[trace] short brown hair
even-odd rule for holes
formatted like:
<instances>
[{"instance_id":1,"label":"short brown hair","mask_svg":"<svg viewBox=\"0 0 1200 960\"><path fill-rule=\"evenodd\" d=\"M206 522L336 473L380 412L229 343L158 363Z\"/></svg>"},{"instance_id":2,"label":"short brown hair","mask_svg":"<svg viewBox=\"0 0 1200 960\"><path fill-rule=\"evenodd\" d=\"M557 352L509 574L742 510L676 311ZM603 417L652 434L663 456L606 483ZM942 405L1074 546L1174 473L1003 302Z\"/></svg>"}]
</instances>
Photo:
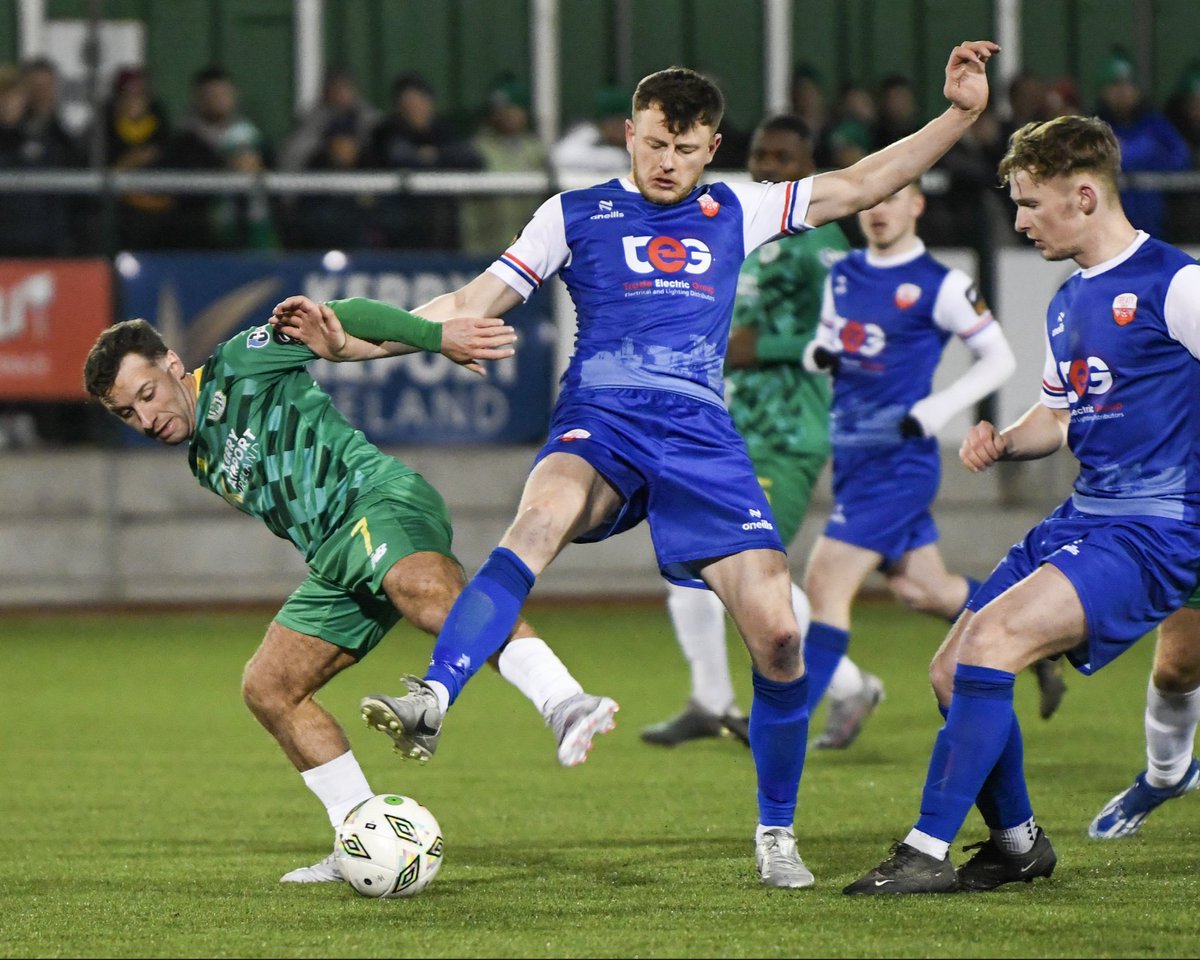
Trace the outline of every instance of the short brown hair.
<instances>
[{"instance_id":1,"label":"short brown hair","mask_svg":"<svg viewBox=\"0 0 1200 960\"><path fill-rule=\"evenodd\" d=\"M1105 179L1115 192L1121 166L1120 146L1109 124L1096 117L1063 116L1042 122L1031 122L1016 130L1010 138L1008 150L998 166L1001 183L1008 184L1015 172L1024 170L1036 182L1084 171L1090 171Z\"/></svg>"},{"instance_id":2,"label":"short brown hair","mask_svg":"<svg viewBox=\"0 0 1200 960\"><path fill-rule=\"evenodd\" d=\"M691 69L674 66L646 76L638 84L633 97L634 112L644 110L654 105L662 109L669 132L678 135L700 123L716 131L724 113L724 97L714 82Z\"/></svg>"},{"instance_id":3,"label":"short brown hair","mask_svg":"<svg viewBox=\"0 0 1200 960\"><path fill-rule=\"evenodd\" d=\"M84 369L84 385L89 395L101 401L105 400L111 391L122 362L128 354L137 354L151 361L156 361L168 354L168 348L156 330L145 319L134 319L117 323L102 332L89 352Z\"/></svg>"}]
</instances>

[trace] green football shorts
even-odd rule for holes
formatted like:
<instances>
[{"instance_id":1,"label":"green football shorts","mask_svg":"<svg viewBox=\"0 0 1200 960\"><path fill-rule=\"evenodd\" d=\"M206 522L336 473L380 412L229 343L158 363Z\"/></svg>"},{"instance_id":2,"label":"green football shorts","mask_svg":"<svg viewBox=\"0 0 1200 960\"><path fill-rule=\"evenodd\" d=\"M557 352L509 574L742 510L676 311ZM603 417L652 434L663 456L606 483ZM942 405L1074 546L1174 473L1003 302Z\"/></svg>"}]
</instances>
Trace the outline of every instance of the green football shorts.
<instances>
[{"instance_id":1,"label":"green football shorts","mask_svg":"<svg viewBox=\"0 0 1200 960\"><path fill-rule=\"evenodd\" d=\"M756 474L774 515L777 531L785 547L789 546L800 528L807 510L815 484L827 459L826 454L795 454L770 450L751 457Z\"/></svg>"},{"instance_id":2,"label":"green football shorts","mask_svg":"<svg viewBox=\"0 0 1200 960\"><path fill-rule=\"evenodd\" d=\"M1185 601L1184 606L1191 609L1200 609L1200 586L1198 586L1195 592Z\"/></svg>"},{"instance_id":3,"label":"green football shorts","mask_svg":"<svg viewBox=\"0 0 1200 960\"><path fill-rule=\"evenodd\" d=\"M452 552L452 532L448 510L440 494L419 474L410 474L375 487L355 500L347 521L325 541L310 564L310 575L290 596L274 619L281 625L339 646L361 660L401 618L383 590L383 577L396 562L416 552L436 552L457 561Z\"/></svg>"}]
</instances>

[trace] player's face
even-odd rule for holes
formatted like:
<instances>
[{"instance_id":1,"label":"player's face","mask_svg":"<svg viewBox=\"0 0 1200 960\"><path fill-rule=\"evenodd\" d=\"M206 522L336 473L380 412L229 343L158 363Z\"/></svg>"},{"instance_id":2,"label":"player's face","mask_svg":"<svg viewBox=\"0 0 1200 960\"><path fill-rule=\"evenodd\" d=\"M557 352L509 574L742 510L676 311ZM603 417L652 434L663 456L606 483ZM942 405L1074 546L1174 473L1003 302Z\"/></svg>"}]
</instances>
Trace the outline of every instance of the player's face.
<instances>
[{"instance_id":1,"label":"player's face","mask_svg":"<svg viewBox=\"0 0 1200 960\"><path fill-rule=\"evenodd\" d=\"M909 185L872 207L858 214L858 221L871 250L879 253L898 252L915 238L917 221L924 211L925 203L924 196L918 189Z\"/></svg>"},{"instance_id":2,"label":"player's face","mask_svg":"<svg viewBox=\"0 0 1200 960\"><path fill-rule=\"evenodd\" d=\"M793 131L767 129L756 132L751 143L748 169L753 181L778 182L803 179L814 172L811 144Z\"/></svg>"},{"instance_id":3,"label":"player's face","mask_svg":"<svg viewBox=\"0 0 1200 960\"><path fill-rule=\"evenodd\" d=\"M1081 254L1088 221L1081 206L1077 177L1059 177L1036 181L1025 170L1016 170L1010 178L1010 196L1017 207L1015 229L1029 238L1047 261L1071 260Z\"/></svg>"},{"instance_id":4,"label":"player's face","mask_svg":"<svg viewBox=\"0 0 1200 960\"><path fill-rule=\"evenodd\" d=\"M667 205L677 203L689 194L712 159L722 137L707 125L697 124L682 133L674 134L668 129L663 112L652 104L647 109L636 112L632 120L626 120L626 144L632 159L632 179L642 195L653 203Z\"/></svg>"},{"instance_id":5,"label":"player's face","mask_svg":"<svg viewBox=\"0 0 1200 960\"><path fill-rule=\"evenodd\" d=\"M195 399L194 386L179 357L173 351L155 362L135 353L127 354L121 363L111 391L105 399L105 406L127 425L162 443L174 445L190 440L195 426Z\"/></svg>"}]
</instances>

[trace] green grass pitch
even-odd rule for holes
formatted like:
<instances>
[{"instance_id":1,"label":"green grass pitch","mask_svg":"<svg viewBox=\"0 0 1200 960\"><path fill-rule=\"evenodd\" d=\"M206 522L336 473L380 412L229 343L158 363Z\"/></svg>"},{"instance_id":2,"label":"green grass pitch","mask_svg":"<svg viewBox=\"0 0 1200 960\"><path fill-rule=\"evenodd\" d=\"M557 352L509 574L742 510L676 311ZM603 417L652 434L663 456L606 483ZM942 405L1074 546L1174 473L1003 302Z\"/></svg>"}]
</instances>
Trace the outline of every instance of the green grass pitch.
<instances>
[{"instance_id":1,"label":"green grass pitch","mask_svg":"<svg viewBox=\"0 0 1200 960\"><path fill-rule=\"evenodd\" d=\"M638 729L677 710L686 697L687 675L661 604L530 605L531 618L588 689L619 699L618 730L599 741L586 765L566 771L555 764L552 736L523 697L487 669L450 714L438 755L424 768L394 759L386 739L362 726L356 711L361 694L393 688L400 672L421 672L432 642L402 625L375 653L331 683L321 700L341 718L375 790L415 796L435 812L447 837L445 866L430 889L411 901L366 901L345 885L280 886L280 874L326 855L331 837L322 809L239 699L239 671L259 640L270 612L0 616L0 802L5 830L0 878L0 956L485 957L882 957L1197 956L1195 905L1200 897L1200 798L1169 802L1134 839L1101 843L1086 838L1088 819L1142 767L1142 709L1152 644L1148 639L1094 679L1069 673L1065 705L1049 723L1038 719L1033 676L1021 677L1017 693L1034 805L1060 856L1054 878L987 894L864 900L842 897L840 888L877 862L914 820L931 740L939 723L924 672L944 626L881 601L859 605L853 653L887 684L887 699L852 750L810 753L797 816L800 848L819 885L806 892L761 889L753 868L754 785L749 751L729 739L664 750L641 744ZM739 644L730 648L743 707L749 707L747 659ZM972 813L960 841L983 839L982 822Z\"/></svg>"}]
</instances>

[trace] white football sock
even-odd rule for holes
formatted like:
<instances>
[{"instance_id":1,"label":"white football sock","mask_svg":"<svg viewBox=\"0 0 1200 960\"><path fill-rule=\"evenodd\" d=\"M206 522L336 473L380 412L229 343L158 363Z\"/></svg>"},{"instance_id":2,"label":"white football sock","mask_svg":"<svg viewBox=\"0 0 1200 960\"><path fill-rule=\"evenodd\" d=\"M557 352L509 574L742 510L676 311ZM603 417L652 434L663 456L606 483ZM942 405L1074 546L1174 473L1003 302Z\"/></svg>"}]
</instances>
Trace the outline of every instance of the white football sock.
<instances>
[{"instance_id":1,"label":"white football sock","mask_svg":"<svg viewBox=\"0 0 1200 960\"><path fill-rule=\"evenodd\" d=\"M1150 786L1160 789L1176 786L1186 772L1192 760L1197 723L1200 718L1200 688L1186 693L1164 693L1158 690L1151 679L1148 686L1145 716L1145 729L1147 749L1147 763L1146 780Z\"/></svg>"},{"instance_id":2,"label":"white football sock","mask_svg":"<svg viewBox=\"0 0 1200 960\"><path fill-rule=\"evenodd\" d=\"M325 807L331 824L335 829L341 825L350 809L374 795L352 751L348 751L338 757L321 765L301 772L304 782Z\"/></svg>"},{"instance_id":3,"label":"white football sock","mask_svg":"<svg viewBox=\"0 0 1200 960\"><path fill-rule=\"evenodd\" d=\"M755 837L756 843L761 840L764 833L769 830L783 829L789 834L794 836L794 831L792 827L768 826L759 823L756 827L756 832Z\"/></svg>"},{"instance_id":4,"label":"white football sock","mask_svg":"<svg viewBox=\"0 0 1200 960\"><path fill-rule=\"evenodd\" d=\"M991 839L1007 853L1016 855L1025 854L1033 848L1038 829L1034 818L1030 817L1027 821L1010 828L990 830Z\"/></svg>"},{"instance_id":5,"label":"white football sock","mask_svg":"<svg viewBox=\"0 0 1200 960\"><path fill-rule=\"evenodd\" d=\"M553 709L570 697L582 692L583 688L543 640L536 637L511 639L499 655L499 671L501 676L516 687L537 708L544 718L548 718Z\"/></svg>"},{"instance_id":6,"label":"white football sock","mask_svg":"<svg viewBox=\"0 0 1200 960\"><path fill-rule=\"evenodd\" d=\"M828 687L826 696L832 700L843 700L860 692L865 683L862 671L846 654L839 661Z\"/></svg>"},{"instance_id":7,"label":"white football sock","mask_svg":"<svg viewBox=\"0 0 1200 960\"><path fill-rule=\"evenodd\" d=\"M802 588L793 582L791 586L791 592L793 611L799 627L799 633L802 639L807 633L811 622L811 606L807 597Z\"/></svg>"},{"instance_id":8,"label":"white football sock","mask_svg":"<svg viewBox=\"0 0 1200 960\"><path fill-rule=\"evenodd\" d=\"M450 701L448 688L444 684L439 681L433 680L426 681L426 685L434 692L442 716L444 717L448 710Z\"/></svg>"},{"instance_id":9,"label":"white football sock","mask_svg":"<svg viewBox=\"0 0 1200 960\"><path fill-rule=\"evenodd\" d=\"M691 673L692 699L704 709L718 716L723 715L732 708L735 698L728 662L725 634L725 608L713 591L668 584L667 604L678 642L688 662Z\"/></svg>"},{"instance_id":10,"label":"white football sock","mask_svg":"<svg viewBox=\"0 0 1200 960\"><path fill-rule=\"evenodd\" d=\"M918 830L914 827L905 838L904 843L940 861L947 859L949 848L949 843L936 838Z\"/></svg>"}]
</instances>

